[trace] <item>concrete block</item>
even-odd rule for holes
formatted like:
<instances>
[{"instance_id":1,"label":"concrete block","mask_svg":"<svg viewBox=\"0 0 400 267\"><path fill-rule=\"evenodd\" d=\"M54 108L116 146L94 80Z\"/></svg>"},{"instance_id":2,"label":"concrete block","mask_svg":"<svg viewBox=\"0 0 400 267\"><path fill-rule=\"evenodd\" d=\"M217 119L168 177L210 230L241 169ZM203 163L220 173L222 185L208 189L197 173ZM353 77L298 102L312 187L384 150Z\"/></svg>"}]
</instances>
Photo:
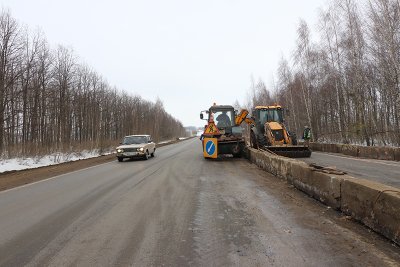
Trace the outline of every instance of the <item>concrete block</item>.
<instances>
[{"instance_id":1,"label":"concrete block","mask_svg":"<svg viewBox=\"0 0 400 267\"><path fill-rule=\"evenodd\" d=\"M355 156L353 157L358 157L359 153L358 148L357 146L344 144L342 145L340 145L341 151L342 152L338 152L346 155Z\"/></svg>"},{"instance_id":2,"label":"concrete block","mask_svg":"<svg viewBox=\"0 0 400 267\"><path fill-rule=\"evenodd\" d=\"M393 160L400 161L400 148L394 147L384 147L368 146L370 147L363 146L343 144L332 144L318 143L312 142L314 143L310 143L310 148L315 151L319 151L331 153L340 153L356 157L370 158L374 159L389 160Z\"/></svg>"},{"instance_id":3,"label":"concrete block","mask_svg":"<svg viewBox=\"0 0 400 267\"><path fill-rule=\"evenodd\" d=\"M324 144L317 143L313 142L310 142L309 146L312 150L319 151L323 151L323 148Z\"/></svg>"},{"instance_id":4,"label":"concrete block","mask_svg":"<svg viewBox=\"0 0 400 267\"><path fill-rule=\"evenodd\" d=\"M390 147L376 147L377 151L377 159L386 160L394 160L394 148Z\"/></svg>"},{"instance_id":5,"label":"concrete block","mask_svg":"<svg viewBox=\"0 0 400 267\"><path fill-rule=\"evenodd\" d=\"M337 153L341 153L339 152L340 150L340 146L337 144L327 144L325 152Z\"/></svg>"},{"instance_id":6,"label":"concrete block","mask_svg":"<svg viewBox=\"0 0 400 267\"><path fill-rule=\"evenodd\" d=\"M250 151L253 157L253 162L258 166L268 172L282 179L286 180L297 188L329 206L338 210L340 206L340 179L332 175L313 171L311 169L306 163L291 159L272 155L252 149Z\"/></svg>"},{"instance_id":7,"label":"concrete block","mask_svg":"<svg viewBox=\"0 0 400 267\"><path fill-rule=\"evenodd\" d=\"M394 160L399 161L400 161L400 148L394 148Z\"/></svg>"},{"instance_id":8,"label":"concrete block","mask_svg":"<svg viewBox=\"0 0 400 267\"><path fill-rule=\"evenodd\" d=\"M394 160L394 149L389 147L384 147L368 146L370 147L359 146L359 156L364 158L368 158L386 160Z\"/></svg>"},{"instance_id":9,"label":"concrete block","mask_svg":"<svg viewBox=\"0 0 400 267\"><path fill-rule=\"evenodd\" d=\"M285 179L286 181L288 174L289 176L291 166L290 163L290 159L288 159L283 157L275 156L270 156L271 161L273 168L275 171L275 175L282 179Z\"/></svg>"},{"instance_id":10,"label":"concrete block","mask_svg":"<svg viewBox=\"0 0 400 267\"><path fill-rule=\"evenodd\" d=\"M340 191L341 183L342 179L334 175L314 171L305 164L292 164L292 182L295 187L311 196L312 197L331 207L335 209L340 209L341 201Z\"/></svg>"},{"instance_id":11,"label":"concrete block","mask_svg":"<svg viewBox=\"0 0 400 267\"><path fill-rule=\"evenodd\" d=\"M374 210L374 216L377 223L377 231L381 232L387 237L393 240L398 244L400 244L400 192L386 191L381 194L375 203Z\"/></svg>"},{"instance_id":12,"label":"concrete block","mask_svg":"<svg viewBox=\"0 0 400 267\"><path fill-rule=\"evenodd\" d=\"M335 144L335 146L338 154L339 153L343 153L343 146L345 145L341 144Z\"/></svg>"},{"instance_id":13,"label":"concrete block","mask_svg":"<svg viewBox=\"0 0 400 267\"><path fill-rule=\"evenodd\" d=\"M350 215L372 229L380 233L399 244L400 244L400 190L395 188L370 181L362 179L351 178L347 178L343 180L341 188L341 208L343 212Z\"/></svg>"},{"instance_id":14,"label":"concrete block","mask_svg":"<svg viewBox=\"0 0 400 267\"><path fill-rule=\"evenodd\" d=\"M374 147L360 147L359 150L359 156L365 158L369 158L376 159L377 157L377 151L372 148Z\"/></svg>"}]
</instances>

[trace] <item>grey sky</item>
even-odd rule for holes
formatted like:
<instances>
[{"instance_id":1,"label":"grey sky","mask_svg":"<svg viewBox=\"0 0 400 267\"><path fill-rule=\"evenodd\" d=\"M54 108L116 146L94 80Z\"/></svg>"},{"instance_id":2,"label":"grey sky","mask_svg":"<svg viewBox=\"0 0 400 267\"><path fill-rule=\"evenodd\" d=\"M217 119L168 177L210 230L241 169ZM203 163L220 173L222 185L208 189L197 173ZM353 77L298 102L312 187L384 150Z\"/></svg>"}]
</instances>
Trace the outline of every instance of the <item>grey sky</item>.
<instances>
[{"instance_id":1,"label":"grey sky","mask_svg":"<svg viewBox=\"0 0 400 267\"><path fill-rule=\"evenodd\" d=\"M44 0L2 0L2 7L10 9L13 16L21 23L28 25L30 29L41 28L52 47L61 44L72 48L82 61L85 62L118 88L153 101L158 97L162 98L166 110L181 121L185 126L194 125L199 126L204 124L199 118L199 112L207 108L214 102L221 104L233 104L236 99L242 104L246 98L252 75L256 80L260 78L270 85L278 63L282 56L288 57L295 45L296 29L300 18L305 19L313 29L318 17L318 8L323 6L326 1L322 0L297 1L293 0L210 0L195 1L183 0L102 1L96 0L70 0L66 1Z\"/></svg>"}]
</instances>

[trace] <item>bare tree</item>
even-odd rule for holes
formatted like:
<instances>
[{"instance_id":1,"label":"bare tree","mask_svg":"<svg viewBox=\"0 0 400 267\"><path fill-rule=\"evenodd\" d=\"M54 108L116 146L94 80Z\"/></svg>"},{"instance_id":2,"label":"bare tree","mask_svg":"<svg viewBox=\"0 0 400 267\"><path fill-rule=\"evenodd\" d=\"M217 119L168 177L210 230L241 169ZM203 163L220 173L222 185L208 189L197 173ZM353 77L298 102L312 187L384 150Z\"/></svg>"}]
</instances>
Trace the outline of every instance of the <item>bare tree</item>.
<instances>
[{"instance_id":1,"label":"bare tree","mask_svg":"<svg viewBox=\"0 0 400 267\"><path fill-rule=\"evenodd\" d=\"M315 138L324 141L359 143L369 145L383 144L400 145L400 79L399 75L400 67L400 5L398 0L369 0L367 5L362 5L358 2L353 0L331 0L321 12L318 30L320 37L316 42L311 42L311 32L306 22L301 20L298 27L298 37L292 59L292 67L284 59L279 63L277 90L272 98L276 98L286 106L290 107L292 116L288 119L288 123L298 131L305 124L311 125ZM252 88L253 103L265 102L256 92L254 82Z\"/></svg>"},{"instance_id":2,"label":"bare tree","mask_svg":"<svg viewBox=\"0 0 400 267\"><path fill-rule=\"evenodd\" d=\"M105 148L113 145L126 134L152 134L156 141L185 135L185 131L181 123L165 111L162 101L158 99L155 103L147 101L136 95L130 95L109 85L103 77L84 64L80 63L72 50L61 46L54 50L50 49L41 31L31 35L28 29L22 30L8 12L3 10L0 14L0 149L3 156L23 155L64 151L99 148Z\"/></svg>"}]
</instances>

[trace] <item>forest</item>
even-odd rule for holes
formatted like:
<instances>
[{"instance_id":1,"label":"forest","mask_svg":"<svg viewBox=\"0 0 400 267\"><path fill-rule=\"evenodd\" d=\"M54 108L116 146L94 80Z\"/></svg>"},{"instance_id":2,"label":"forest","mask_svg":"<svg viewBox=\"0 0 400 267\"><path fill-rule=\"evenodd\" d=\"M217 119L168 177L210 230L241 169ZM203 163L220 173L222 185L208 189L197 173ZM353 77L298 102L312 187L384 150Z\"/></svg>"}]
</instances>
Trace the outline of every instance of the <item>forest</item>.
<instances>
[{"instance_id":1,"label":"forest","mask_svg":"<svg viewBox=\"0 0 400 267\"><path fill-rule=\"evenodd\" d=\"M77 56L72 49L60 45L52 49L41 31L30 32L25 25L21 25L12 16L8 10L3 9L0 13L0 157L5 158L34 155L42 155L55 152L79 151L85 149L104 149L117 145L123 136L131 134L151 134L156 142L185 135L185 130L182 123L166 112L160 99L155 102L148 101L137 95L131 95L112 86L99 74L83 62L79 61Z\"/></svg>"},{"instance_id":2,"label":"forest","mask_svg":"<svg viewBox=\"0 0 400 267\"><path fill-rule=\"evenodd\" d=\"M288 109L286 121L289 128L300 136L305 125L311 127L314 141L325 142L360 144L370 146L377 145L400 146L400 0L394 0L330 0L319 11L319 20L313 33L306 20L300 20L297 29L297 38L292 55L287 58L282 58L278 65L276 78L270 91L262 80L252 83L246 106L261 105L277 102Z\"/></svg>"}]
</instances>

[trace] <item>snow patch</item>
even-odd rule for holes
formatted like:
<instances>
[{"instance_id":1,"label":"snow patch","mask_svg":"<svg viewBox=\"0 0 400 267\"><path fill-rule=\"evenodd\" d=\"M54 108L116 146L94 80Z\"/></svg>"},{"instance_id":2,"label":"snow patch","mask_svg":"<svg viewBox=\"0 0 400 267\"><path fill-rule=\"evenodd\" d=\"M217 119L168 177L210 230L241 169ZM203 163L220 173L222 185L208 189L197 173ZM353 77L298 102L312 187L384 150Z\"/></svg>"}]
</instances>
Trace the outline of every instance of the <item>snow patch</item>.
<instances>
[{"instance_id":1,"label":"snow patch","mask_svg":"<svg viewBox=\"0 0 400 267\"><path fill-rule=\"evenodd\" d=\"M74 161L91 158L98 157L102 155L108 155L114 152L109 152L103 153L102 154L100 150L97 149L93 150L86 150L81 152L59 153L53 153L48 155L42 156L30 157L18 158L4 159L0 159L0 173L19 170L30 169L47 166L54 165L66 162ZM174 140L167 140L157 143L159 144L163 144L172 142ZM184 140L190 137L180 137L179 140ZM114 151L114 148L107 150L108 151Z\"/></svg>"},{"instance_id":2,"label":"snow patch","mask_svg":"<svg viewBox=\"0 0 400 267\"><path fill-rule=\"evenodd\" d=\"M166 140L164 141L159 142L156 144L164 144L169 143L174 141L176 140ZM184 140L189 138L191 137L181 137L177 138L177 140Z\"/></svg>"},{"instance_id":3,"label":"snow patch","mask_svg":"<svg viewBox=\"0 0 400 267\"><path fill-rule=\"evenodd\" d=\"M53 153L48 155L42 156L21 158L1 159L0 164L0 173L8 171L31 169L46 166L54 165L66 162L98 157L98 156L111 154L111 152L104 153L100 153L100 150L95 150L87 151L88 150L80 152L64 153Z\"/></svg>"},{"instance_id":4,"label":"snow patch","mask_svg":"<svg viewBox=\"0 0 400 267\"><path fill-rule=\"evenodd\" d=\"M173 141L171 140L167 140L165 141L159 142L156 144L165 144Z\"/></svg>"}]
</instances>

